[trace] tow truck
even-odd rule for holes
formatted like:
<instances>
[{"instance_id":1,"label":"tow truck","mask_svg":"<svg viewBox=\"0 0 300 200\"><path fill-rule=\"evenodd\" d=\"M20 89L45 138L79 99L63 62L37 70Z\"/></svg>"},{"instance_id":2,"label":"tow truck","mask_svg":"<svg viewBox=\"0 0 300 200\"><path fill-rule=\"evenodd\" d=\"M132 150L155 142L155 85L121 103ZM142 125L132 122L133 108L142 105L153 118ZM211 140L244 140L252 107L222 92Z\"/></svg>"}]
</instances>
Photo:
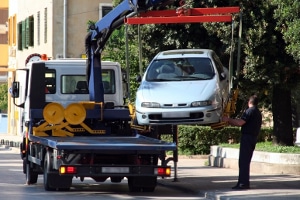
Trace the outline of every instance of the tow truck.
<instances>
[{"instance_id":1,"label":"tow truck","mask_svg":"<svg viewBox=\"0 0 300 200\"><path fill-rule=\"evenodd\" d=\"M120 182L127 177L129 191L154 191L157 184L157 177L171 177L171 167L167 165L168 161L173 160L175 169L175 179L178 156L177 151L177 129L172 124L161 127L148 126L144 127L135 126L132 122L134 118L134 107L116 103L108 102L104 83L107 79L106 70L111 68L105 68L108 64L101 61L101 54L106 42L113 31L133 17L160 4L170 4L168 0L124 0L103 18L95 23L86 37L85 43L87 58L85 62L67 60L55 61L45 59L38 54L29 56L25 67L17 70L16 80L13 82L11 95L14 100L14 104L21 109L22 117L22 127L23 141L20 146L21 157L23 161L23 171L26 175L26 184L36 184L39 174L43 174L44 189L48 191L57 190L69 190L72 185L72 178L78 178L83 182L85 177L90 177L99 183L109 178L112 182ZM73 80L82 81L81 87L86 87L84 93L72 91ZM167 142L160 139L161 134L170 134L174 137L172 142ZM118 64L110 64L115 67L116 83L121 81ZM173 151L173 157L167 159L166 152ZM82 70L86 71L85 77ZM75 62L79 66L77 70Z\"/></svg>"}]
</instances>

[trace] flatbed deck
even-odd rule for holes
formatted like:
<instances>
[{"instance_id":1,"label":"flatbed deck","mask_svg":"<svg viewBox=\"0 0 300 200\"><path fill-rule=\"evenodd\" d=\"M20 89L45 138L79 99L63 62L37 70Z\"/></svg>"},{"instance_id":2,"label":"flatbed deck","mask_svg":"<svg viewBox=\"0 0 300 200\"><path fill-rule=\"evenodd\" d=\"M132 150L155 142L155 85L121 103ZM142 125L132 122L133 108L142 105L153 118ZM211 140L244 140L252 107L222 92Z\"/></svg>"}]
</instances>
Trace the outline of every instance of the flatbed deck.
<instances>
[{"instance_id":1,"label":"flatbed deck","mask_svg":"<svg viewBox=\"0 0 300 200\"><path fill-rule=\"evenodd\" d=\"M168 142L156 139L147 137L138 134L134 136L115 137L111 136L87 136L65 137L46 137L30 136L30 140L50 147L55 149L66 150L93 150L98 151L96 150L107 151L117 151L121 154L126 151L171 151L177 148L175 143Z\"/></svg>"}]
</instances>

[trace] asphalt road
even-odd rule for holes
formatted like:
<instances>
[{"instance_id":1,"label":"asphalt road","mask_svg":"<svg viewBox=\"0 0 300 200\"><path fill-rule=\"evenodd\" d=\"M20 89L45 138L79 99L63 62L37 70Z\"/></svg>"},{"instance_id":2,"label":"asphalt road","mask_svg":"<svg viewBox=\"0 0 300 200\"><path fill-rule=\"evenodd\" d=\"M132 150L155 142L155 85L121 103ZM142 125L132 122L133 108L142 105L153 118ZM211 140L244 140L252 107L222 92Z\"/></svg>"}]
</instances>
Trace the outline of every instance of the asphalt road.
<instances>
[{"instance_id":1,"label":"asphalt road","mask_svg":"<svg viewBox=\"0 0 300 200\"><path fill-rule=\"evenodd\" d=\"M103 183L98 183L91 179L87 178L82 182L78 179L74 178L72 187L71 187L70 191L45 191L43 185L43 176L39 175L37 184L31 185L25 185L25 176L22 170L22 162L18 153L18 149L14 148L12 150L1 148L0 153L0 200L10 200L8 199L17 200L61 200L70 199L74 200L99 199L111 200L122 199L145 199L150 200L159 199L163 200L165 199L174 200L185 199L190 200L201 199L205 199L203 196L183 190L178 190L175 186L174 188L167 185L158 184L155 191L150 193L133 193L129 192L126 179L117 184L112 183L108 180Z\"/></svg>"},{"instance_id":2,"label":"asphalt road","mask_svg":"<svg viewBox=\"0 0 300 200\"><path fill-rule=\"evenodd\" d=\"M158 180L158 185L154 193L129 193L126 180L119 184L113 184L109 182L99 183L87 179L82 183L77 180L73 180L74 184L70 191L66 192L47 192L43 189L42 176L40 176L37 185L25 186L25 177L22 171L22 164L19 155L18 148L11 148L16 151L6 151L0 148L0 199L23 199L28 200L37 199L41 199L41 195L45 200L54 199L97 199L101 198L110 199L201 199L232 200L287 200L300 200L300 175L292 174L275 174L271 172L263 172L251 173L251 189L239 191L233 190L230 188L235 185L237 180L238 171L235 169L212 167L206 165L208 159L200 156L186 157L180 156L178 164L177 179L171 178ZM173 163L170 163L170 165L174 168Z\"/></svg>"}]
</instances>

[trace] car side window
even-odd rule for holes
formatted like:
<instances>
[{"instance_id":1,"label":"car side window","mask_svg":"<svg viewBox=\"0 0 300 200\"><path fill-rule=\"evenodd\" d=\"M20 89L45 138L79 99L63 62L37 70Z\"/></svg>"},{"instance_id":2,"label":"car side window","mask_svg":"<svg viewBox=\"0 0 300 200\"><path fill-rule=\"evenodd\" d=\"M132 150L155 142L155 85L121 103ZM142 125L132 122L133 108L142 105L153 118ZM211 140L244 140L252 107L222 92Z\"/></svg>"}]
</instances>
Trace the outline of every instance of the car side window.
<instances>
[{"instance_id":1,"label":"car side window","mask_svg":"<svg viewBox=\"0 0 300 200\"><path fill-rule=\"evenodd\" d=\"M220 78L221 78L221 73L223 73L224 72L223 67L223 65L220 60L218 56L214 53L213 53L212 57L215 64Z\"/></svg>"},{"instance_id":2,"label":"car side window","mask_svg":"<svg viewBox=\"0 0 300 200\"><path fill-rule=\"evenodd\" d=\"M146 78L147 81L152 81L157 79L157 77L161 72L161 68L164 63L164 61L156 60L153 62L152 62L148 70Z\"/></svg>"}]
</instances>

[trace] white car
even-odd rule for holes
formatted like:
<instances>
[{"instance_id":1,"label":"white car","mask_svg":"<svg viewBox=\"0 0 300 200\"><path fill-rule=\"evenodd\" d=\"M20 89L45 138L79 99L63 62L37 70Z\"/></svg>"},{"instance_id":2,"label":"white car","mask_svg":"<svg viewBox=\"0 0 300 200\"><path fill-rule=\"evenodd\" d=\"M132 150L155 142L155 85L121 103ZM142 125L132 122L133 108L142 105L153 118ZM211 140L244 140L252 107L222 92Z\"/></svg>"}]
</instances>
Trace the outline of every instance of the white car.
<instances>
[{"instance_id":1,"label":"white car","mask_svg":"<svg viewBox=\"0 0 300 200\"><path fill-rule=\"evenodd\" d=\"M228 69L223 66L218 57L213 50L205 49L178 49L160 52L156 55L147 68L137 92L135 105L137 122L140 125L152 125L156 124L160 125L169 124L191 124L208 125L219 122L224 108L227 102L229 94L229 74Z\"/></svg>"}]
</instances>

